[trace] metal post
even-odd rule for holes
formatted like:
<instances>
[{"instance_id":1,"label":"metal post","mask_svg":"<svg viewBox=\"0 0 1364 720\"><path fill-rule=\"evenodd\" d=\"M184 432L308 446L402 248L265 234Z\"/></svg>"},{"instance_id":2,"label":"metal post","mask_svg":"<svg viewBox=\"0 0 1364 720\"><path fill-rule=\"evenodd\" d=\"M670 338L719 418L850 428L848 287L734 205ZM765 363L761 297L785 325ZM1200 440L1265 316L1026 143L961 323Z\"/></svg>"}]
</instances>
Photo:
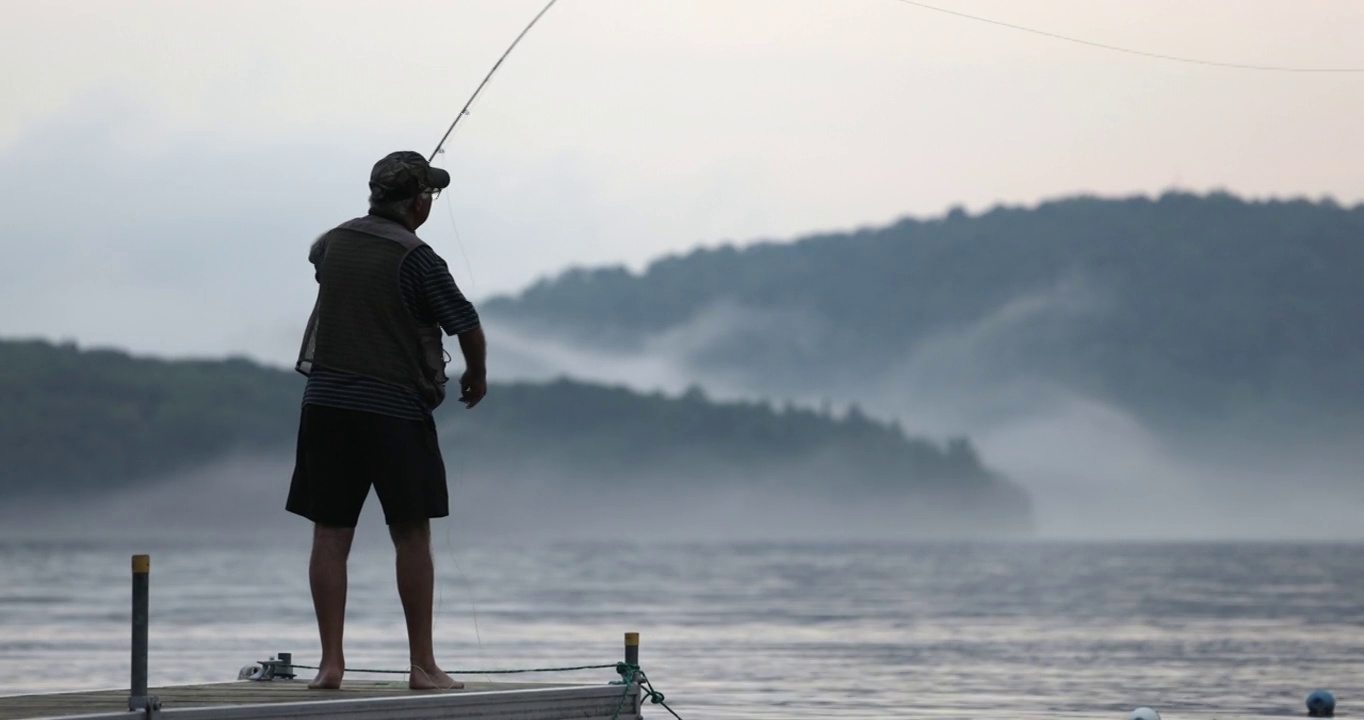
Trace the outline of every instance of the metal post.
<instances>
[{"instance_id":1,"label":"metal post","mask_svg":"<svg viewBox=\"0 0 1364 720\"><path fill-rule=\"evenodd\" d=\"M639 669L639 645L640 637L638 632L627 632L624 636L624 662L630 667L636 669L633 679L635 696L633 703L633 715L637 718L642 716L643 697L640 688L642 684Z\"/></svg>"},{"instance_id":2,"label":"metal post","mask_svg":"<svg viewBox=\"0 0 1364 720\"><path fill-rule=\"evenodd\" d=\"M132 626L131 649L131 677L129 703L129 711L144 711L147 717L155 717L160 708L160 699L148 696L148 646L150 557L145 555L132 555Z\"/></svg>"},{"instance_id":3,"label":"metal post","mask_svg":"<svg viewBox=\"0 0 1364 720\"><path fill-rule=\"evenodd\" d=\"M133 555L132 560L132 620L131 657L131 684L130 695L135 698L147 696L148 674L147 668L149 607L149 579L150 559L148 555Z\"/></svg>"},{"instance_id":4,"label":"metal post","mask_svg":"<svg viewBox=\"0 0 1364 720\"><path fill-rule=\"evenodd\" d=\"M625 653L625 663L633 667L637 667L639 658L639 644L640 638L638 632L627 632L624 637Z\"/></svg>"}]
</instances>

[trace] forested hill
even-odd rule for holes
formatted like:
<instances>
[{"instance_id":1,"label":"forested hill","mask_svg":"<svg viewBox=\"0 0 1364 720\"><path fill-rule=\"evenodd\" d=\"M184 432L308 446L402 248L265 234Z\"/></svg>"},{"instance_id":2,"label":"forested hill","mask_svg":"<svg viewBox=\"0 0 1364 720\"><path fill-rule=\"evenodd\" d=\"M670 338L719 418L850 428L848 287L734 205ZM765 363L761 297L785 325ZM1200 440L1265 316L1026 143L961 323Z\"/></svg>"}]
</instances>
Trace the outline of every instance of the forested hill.
<instances>
[{"instance_id":1,"label":"forested hill","mask_svg":"<svg viewBox=\"0 0 1364 720\"><path fill-rule=\"evenodd\" d=\"M613 493L620 487L683 482L688 494L750 485L753 491L790 492L815 497L909 499L930 510L939 499L963 511L982 510L976 519L1015 529L1029 524L1029 502L1016 488L984 466L967 439L957 439L941 444L907 436L893 425L875 422L856 413L838 416L761 404L717 404L696 391L674 398L566 381L539 384L497 384L479 407L469 411L452 399L436 413L444 447L462 482L527 487L550 478L559 491ZM267 368L245 360L167 361L34 341L0 341L0 500L25 494L64 494L115 489L189 470L231 453L269 453L291 457L304 378L291 370Z\"/></svg>"},{"instance_id":2,"label":"forested hill","mask_svg":"<svg viewBox=\"0 0 1364 720\"><path fill-rule=\"evenodd\" d=\"M637 275L620 268L577 269L534 285L518 296L488 301L483 312L499 321L638 350L662 335L694 337L689 358L695 365L743 374L759 393L781 393L812 386L854 392L894 373L960 393L1014 379L1037 380L1110 401L1161 424L1183 418L1217 425L1231 416L1328 423L1364 415L1364 335L1359 320L1364 304L1364 207L1345 208L1329 202L1247 201L1230 195L1169 193L1156 198L1100 199L1080 196L1028 208L1000 207L974 216L958 210L935 219L907 219L882 228L699 251L659 260Z\"/></svg>"}]
</instances>

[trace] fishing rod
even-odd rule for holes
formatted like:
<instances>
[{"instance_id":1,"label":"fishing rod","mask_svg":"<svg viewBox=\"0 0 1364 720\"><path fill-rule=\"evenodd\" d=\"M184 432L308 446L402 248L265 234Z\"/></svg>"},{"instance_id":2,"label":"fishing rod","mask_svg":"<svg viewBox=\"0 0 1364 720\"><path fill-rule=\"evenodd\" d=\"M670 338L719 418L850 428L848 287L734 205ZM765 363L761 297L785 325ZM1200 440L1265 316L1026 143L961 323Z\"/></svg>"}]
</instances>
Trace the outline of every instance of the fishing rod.
<instances>
[{"instance_id":1,"label":"fishing rod","mask_svg":"<svg viewBox=\"0 0 1364 720\"><path fill-rule=\"evenodd\" d=\"M521 32L498 60L475 90L453 121L433 151L427 162L434 162L435 156L441 152L444 144L454 130L460 119L469 114L469 108L482 90L498 69L502 63L521 40L548 10L558 1L550 0L544 7Z\"/></svg>"}]
</instances>

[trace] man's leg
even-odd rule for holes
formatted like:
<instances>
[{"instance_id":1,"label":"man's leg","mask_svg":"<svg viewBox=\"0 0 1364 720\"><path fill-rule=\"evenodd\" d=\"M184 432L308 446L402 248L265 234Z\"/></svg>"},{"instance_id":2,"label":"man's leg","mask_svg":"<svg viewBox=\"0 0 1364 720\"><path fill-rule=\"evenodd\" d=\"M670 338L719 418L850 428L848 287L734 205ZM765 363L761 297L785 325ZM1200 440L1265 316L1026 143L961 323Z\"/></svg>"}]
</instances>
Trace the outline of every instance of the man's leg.
<instances>
[{"instance_id":1,"label":"man's leg","mask_svg":"<svg viewBox=\"0 0 1364 720\"><path fill-rule=\"evenodd\" d=\"M336 689L340 687L345 667L343 648L343 636L347 590L347 561L355 530L348 527L328 527L316 523L309 569L310 585L321 639L322 651L318 674L308 687L315 689Z\"/></svg>"},{"instance_id":2,"label":"man's leg","mask_svg":"<svg viewBox=\"0 0 1364 720\"><path fill-rule=\"evenodd\" d=\"M430 544L430 520L400 522L390 526L390 533L395 546L397 585L406 620L412 669L409 679L409 686L414 689L451 689L462 688L463 684L452 679L438 667L434 655L432 634L434 570Z\"/></svg>"}]
</instances>

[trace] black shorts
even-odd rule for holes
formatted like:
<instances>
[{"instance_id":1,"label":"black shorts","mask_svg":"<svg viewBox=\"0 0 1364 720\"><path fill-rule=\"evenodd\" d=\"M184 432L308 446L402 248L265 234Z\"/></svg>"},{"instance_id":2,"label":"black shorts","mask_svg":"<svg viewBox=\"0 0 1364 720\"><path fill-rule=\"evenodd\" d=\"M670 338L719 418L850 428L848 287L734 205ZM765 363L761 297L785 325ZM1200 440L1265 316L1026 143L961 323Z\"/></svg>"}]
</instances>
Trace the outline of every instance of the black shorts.
<instances>
[{"instance_id":1,"label":"black shorts","mask_svg":"<svg viewBox=\"0 0 1364 720\"><path fill-rule=\"evenodd\" d=\"M409 420L372 413L308 404L302 407L296 454L296 463L285 509L327 527L355 527L371 485L377 494L388 525L448 516L449 512L445 470L433 419Z\"/></svg>"}]
</instances>

